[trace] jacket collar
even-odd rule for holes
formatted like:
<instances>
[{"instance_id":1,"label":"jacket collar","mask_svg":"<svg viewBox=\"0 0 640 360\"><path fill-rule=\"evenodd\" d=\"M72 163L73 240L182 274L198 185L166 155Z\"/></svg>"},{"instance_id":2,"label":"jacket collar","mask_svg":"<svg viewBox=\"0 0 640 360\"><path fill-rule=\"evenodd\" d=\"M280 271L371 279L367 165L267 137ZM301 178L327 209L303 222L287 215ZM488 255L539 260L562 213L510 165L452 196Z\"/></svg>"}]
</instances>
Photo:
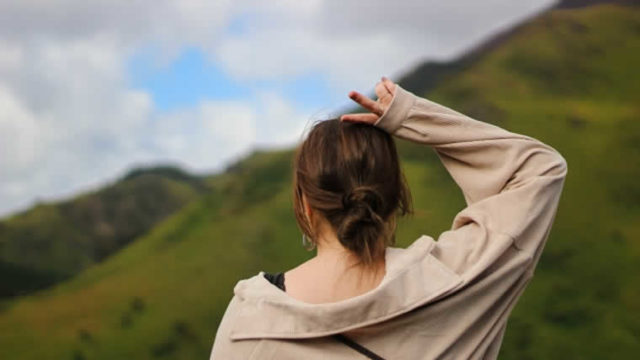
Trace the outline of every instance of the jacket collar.
<instances>
[{"instance_id":1,"label":"jacket collar","mask_svg":"<svg viewBox=\"0 0 640 360\"><path fill-rule=\"evenodd\" d=\"M233 290L239 303L230 334L231 339L235 340L257 338L307 338L331 335L384 321L436 300L448 294L462 282L461 278L432 255L431 251L435 245L433 238L423 235L406 249L392 247L388 247L386 253L386 273L379 286L368 292L349 299L331 303L317 304L309 304L293 298L273 285L264 277L262 272L250 278L238 282Z\"/></svg>"}]
</instances>

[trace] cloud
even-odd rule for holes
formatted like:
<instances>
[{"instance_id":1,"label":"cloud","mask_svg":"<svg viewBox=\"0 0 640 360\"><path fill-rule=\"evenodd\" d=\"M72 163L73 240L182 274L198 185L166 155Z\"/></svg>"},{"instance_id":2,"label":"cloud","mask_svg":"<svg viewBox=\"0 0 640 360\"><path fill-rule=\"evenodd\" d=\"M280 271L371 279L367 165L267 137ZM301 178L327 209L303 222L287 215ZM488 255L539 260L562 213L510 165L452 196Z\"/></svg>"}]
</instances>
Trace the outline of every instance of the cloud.
<instances>
[{"instance_id":1,"label":"cloud","mask_svg":"<svg viewBox=\"0 0 640 360\"><path fill-rule=\"evenodd\" d=\"M110 41L90 39L56 43L45 41L26 42L13 47L14 60L2 61L0 68L0 138L2 153L0 164L0 212L26 206L36 197L54 197L68 194L109 177L137 152L136 144L153 108L148 94L127 88L122 68L123 58Z\"/></svg>"},{"instance_id":2,"label":"cloud","mask_svg":"<svg viewBox=\"0 0 640 360\"><path fill-rule=\"evenodd\" d=\"M133 2L124 7L110 1L93 1L89 3L77 1L8 1L0 4L0 215L27 207L36 199L56 199L96 187L118 176L133 163L159 161L176 154L171 147L163 149L160 129L167 117L157 111L148 92L130 88L126 70L127 60L141 48L157 48L163 62L170 61L183 47L193 43L210 46L227 23L231 1L177 1ZM219 148L209 164L198 163L204 147L196 148L194 138L181 139L188 145L178 153L182 161L196 166L211 167L218 161L232 155L239 147L225 146L218 137L208 143L208 150Z\"/></svg>"},{"instance_id":3,"label":"cloud","mask_svg":"<svg viewBox=\"0 0 640 360\"><path fill-rule=\"evenodd\" d=\"M306 2L304 6L290 7L289 2L278 2L260 6L257 2L246 11L252 13L251 19L261 19L245 26L248 30L223 38L212 54L231 74L242 79L271 79L298 75L311 71L318 71L326 74L331 86L338 92L348 91L352 87L371 87L379 75L391 75L426 58L444 60L454 57L496 31L552 4L552 0L525 1L493 0L481 1L450 1L422 0L404 1L370 0L365 3L358 1L327 0Z\"/></svg>"},{"instance_id":4,"label":"cloud","mask_svg":"<svg viewBox=\"0 0 640 360\"><path fill-rule=\"evenodd\" d=\"M221 170L230 160L247 154L256 138L256 131L255 124L258 114L251 104L239 101L204 101L193 108L174 111L168 114L161 115L154 121L157 125L151 130L149 147L156 158L182 163L192 171L212 171Z\"/></svg>"},{"instance_id":5,"label":"cloud","mask_svg":"<svg viewBox=\"0 0 640 360\"><path fill-rule=\"evenodd\" d=\"M5 87L0 87L0 125L0 148L3 155L0 159L0 168L5 169L12 169L16 174L25 175L39 157L43 156L44 144L45 140L42 133L39 128L34 115ZM16 183L11 189L18 188Z\"/></svg>"},{"instance_id":6,"label":"cloud","mask_svg":"<svg viewBox=\"0 0 640 360\"><path fill-rule=\"evenodd\" d=\"M93 0L89 2L76 0L39 1L35 0L0 1L0 36L24 43L36 39L56 43L100 37L108 37L114 40L120 47L134 50L137 46L157 46L174 55L182 46L190 44L209 45L215 41L230 19L234 5L233 0L165 0L120 2L108 0Z\"/></svg>"},{"instance_id":7,"label":"cloud","mask_svg":"<svg viewBox=\"0 0 640 360\"><path fill-rule=\"evenodd\" d=\"M260 115L256 122L259 135L256 140L256 144L264 147L268 146L275 147L291 147L301 140L304 128L311 119L311 117L305 113L300 111L289 101L276 92L262 91L257 94L258 104L260 111Z\"/></svg>"},{"instance_id":8,"label":"cloud","mask_svg":"<svg viewBox=\"0 0 640 360\"><path fill-rule=\"evenodd\" d=\"M221 168L225 163L246 153L253 146L289 146L295 143L312 120L323 118L311 104L302 105L285 96L279 84L309 73L318 74L340 100L352 88L364 90L372 86L380 75L394 72L425 57L440 58L450 57L506 23L515 21L552 2L548 0L527 1L489 0L484 2L462 1L367 1L309 0L243 1L221 0L163 0L120 3L109 0L81 1L67 0L47 1L0 1L0 216L28 206L36 199L55 199L93 188L120 175L133 164L165 160L178 161L190 169L204 171ZM192 106L166 112L159 110L149 89L132 89L127 64L137 54L151 49L158 62L149 66L167 66L186 48L199 48L241 85L251 89L252 96L233 100L203 99ZM266 82L275 86L257 86Z\"/></svg>"}]
</instances>

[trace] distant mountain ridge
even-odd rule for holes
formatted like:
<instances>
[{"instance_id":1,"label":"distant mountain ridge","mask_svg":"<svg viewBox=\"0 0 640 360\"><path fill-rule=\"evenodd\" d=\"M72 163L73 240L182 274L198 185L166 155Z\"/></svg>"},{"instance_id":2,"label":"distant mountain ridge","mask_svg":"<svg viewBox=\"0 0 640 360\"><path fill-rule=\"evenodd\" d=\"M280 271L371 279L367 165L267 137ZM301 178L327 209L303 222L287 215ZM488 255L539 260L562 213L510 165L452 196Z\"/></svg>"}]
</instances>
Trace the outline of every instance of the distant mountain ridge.
<instances>
[{"instance_id":1,"label":"distant mountain ridge","mask_svg":"<svg viewBox=\"0 0 640 360\"><path fill-rule=\"evenodd\" d=\"M501 45L530 23L530 21L539 17L550 11L557 9L572 9L602 4L614 4L634 6L640 5L640 1L636 0L561 0L548 8L531 15L523 21L499 32L465 52L460 56L450 61L426 61L407 72L401 75L397 82L404 88L415 93L427 93L447 79L462 71L480 60L482 57Z\"/></svg>"},{"instance_id":2,"label":"distant mountain ridge","mask_svg":"<svg viewBox=\"0 0 640 360\"><path fill-rule=\"evenodd\" d=\"M590 6L602 4L607 4L630 5L635 6L640 5L640 2L637 0L561 0L553 7L556 9L572 9Z\"/></svg>"},{"instance_id":3,"label":"distant mountain ridge","mask_svg":"<svg viewBox=\"0 0 640 360\"><path fill-rule=\"evenodd\" d=\"M101 261L147 231L159 222L208 190L208 186L204 179L187 173L177 167L161 165L134 169L117 181L99 190L86 194L79 195L73 199L40 205L0 221L0 297L20 295L48 286L67 278L95 263Z\"/></svg>"}]
</instances>

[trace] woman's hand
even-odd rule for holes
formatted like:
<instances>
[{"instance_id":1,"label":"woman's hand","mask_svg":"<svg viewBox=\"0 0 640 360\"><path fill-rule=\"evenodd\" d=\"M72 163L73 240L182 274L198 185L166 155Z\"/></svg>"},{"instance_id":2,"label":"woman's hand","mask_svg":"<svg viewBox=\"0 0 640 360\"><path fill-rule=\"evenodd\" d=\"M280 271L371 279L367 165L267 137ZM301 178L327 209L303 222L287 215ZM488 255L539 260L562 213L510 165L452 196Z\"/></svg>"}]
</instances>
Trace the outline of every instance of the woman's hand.
<instances>
[{"instance_id":1,"label":"woman's hand","mask_svg":"<svg viewBox=\"0 0 640 360\"><path fill-rule=\"evenodd\" d=\"M351 99L359 104L364 108L372 112L370 113L365 113L345 114L340 117L341 121L361 122L373 125L387 110L395 94L396 84L386 77L382 77L382 80L375 85L375 90L378 100L374 101L361 93L354 91L350 91L349 96Z\"/></svg>"}]
</instances>

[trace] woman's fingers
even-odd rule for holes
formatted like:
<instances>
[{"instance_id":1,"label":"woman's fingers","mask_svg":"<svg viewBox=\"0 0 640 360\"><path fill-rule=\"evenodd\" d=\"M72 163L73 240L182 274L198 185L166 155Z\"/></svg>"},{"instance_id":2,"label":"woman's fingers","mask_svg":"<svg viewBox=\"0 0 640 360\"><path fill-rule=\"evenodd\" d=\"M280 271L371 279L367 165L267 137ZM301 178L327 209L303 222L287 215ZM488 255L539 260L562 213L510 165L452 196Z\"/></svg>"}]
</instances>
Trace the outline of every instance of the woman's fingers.
<instances>
[{"instance_id":1,"label":"woman's fingers","mask_svg":"<svg viewBox=\"0 0 640 360\"><path fill-rule=\"evenodd\" d=\"M340 119L342 121L363 122L361 123L374 124L379 118L379 116L375 114L371 113L358 113L354 114L346 114L341 116Z\"/></svg>"},{"instance_id":2,"label":"woman's fingers","mask_svg":"<svg viewBox=\"0 0 640 360\"><path fill-rule=\"evenodd\" d=\"M392 81L385 77L382 77L382 80L375 85L375 92L378 98L377 102L356 91L352 91L349 93L349 97L371 113L346 114L340 117L340 121L345 121L360 122L370 124L374 124L384 113L394 95L396 86Z\"/></svg>"},{"instance_id":3,"label":"woman's fingers","mask_svg":"<svg viewBox=\"0 0 640 360\"><path fill-rule=\"evenodd\" d=\"M382 78L382 82L385 87L389 93L393 96L395 92L395 89L396 85L391 80L386 77L383 76Z\"/></svg>"},{"instance_id":4,"label":"woman's fingers","mask_svg":"<svg viewBox=\"0 0 640 360\"><path fill-rule=\"evenodd\" d=\"M387 99L393 96L391 94L386 87L382 82L378 82L375 87L375 92L379 100Z\"/></svg>"},{"instance_id":5,"label":"woman's fingers","mask_svg":"<svg viewBox=\"0 0 640 360\"><path fill-rule=\"evenodd\" d=\"M380 104L374 101L366 96L359 93L360 92L352 91L349 93L349 97L356 102L366 109L380 116L385 112L381 107Z\"/></svg>"}]
</instances>

